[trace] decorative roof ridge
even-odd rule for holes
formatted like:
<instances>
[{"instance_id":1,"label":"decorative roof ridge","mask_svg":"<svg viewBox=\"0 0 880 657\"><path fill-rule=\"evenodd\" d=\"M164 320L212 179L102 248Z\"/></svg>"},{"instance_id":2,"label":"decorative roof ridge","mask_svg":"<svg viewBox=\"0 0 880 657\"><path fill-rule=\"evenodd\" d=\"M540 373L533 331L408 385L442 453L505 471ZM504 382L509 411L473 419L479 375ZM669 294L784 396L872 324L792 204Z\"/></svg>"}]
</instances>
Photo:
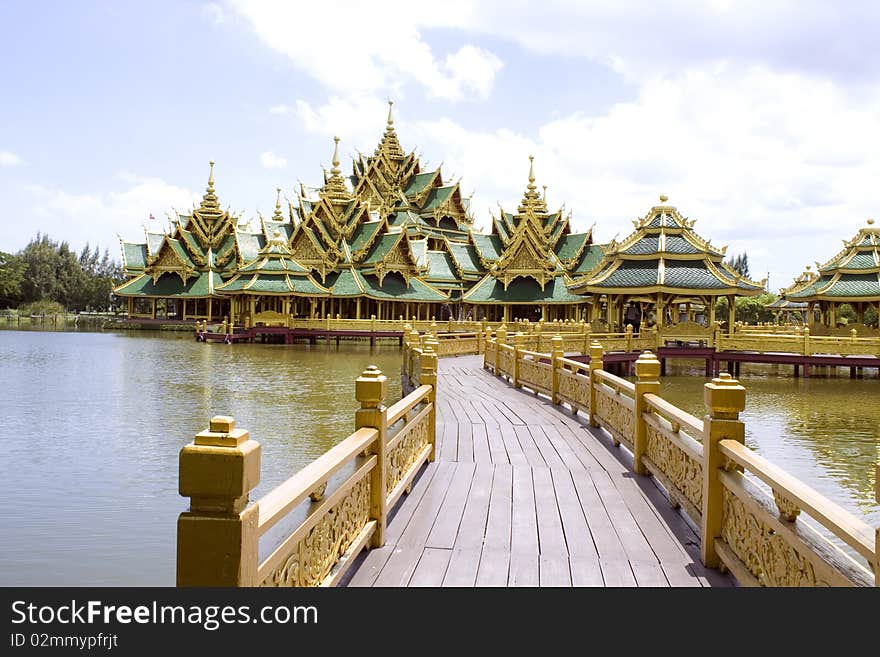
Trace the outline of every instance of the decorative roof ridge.
<instances>
[{"instance_id":1,"label":"decorative roof ridge","mask_svg":"<svg viewBox=\"0 0 880 657\"><path fill-rule=\"evenodd\" d=\"M205 193L198 209L199 213L209 216L222 216L223 212L220 208L219 200L215 192L213 170L215 163L212 159L209 163L210 168L209 177Z\"/></svg>"},{"instance_id":2,"label":"decorative roof ridge","mask_svg":"<svg viewBox=\"0 0 880 657\"><path fill-rule=\"evenodd\" d=\"M876 251L880 245L880 227L876 228L873 227L874 221L871 217L866 220L867 226L860 228L857 234L851 240L842 240L844 247L831 258L821 265L818 260L815 263L819 272L832 271L841 267L839 266L833 266L848 254L851 249L858 249L860 245L857 243L866 236L877 235L877 244L872 245Z\"/></svg>"},{"instance_id":3,"label":"decorative roof ridge","mask_svg":"<svg viewBox=\"0 0 880 657\"><path fill-rule=\"evenodd\" d=\"M388 102L389 109L385 131L375 152L374 157L377 157L383 154L387 157L398 160L402 160L406 156L400 144L394 128L393 114L392 112L393 100L389 99Z\"/></svg>"}]
</instances>

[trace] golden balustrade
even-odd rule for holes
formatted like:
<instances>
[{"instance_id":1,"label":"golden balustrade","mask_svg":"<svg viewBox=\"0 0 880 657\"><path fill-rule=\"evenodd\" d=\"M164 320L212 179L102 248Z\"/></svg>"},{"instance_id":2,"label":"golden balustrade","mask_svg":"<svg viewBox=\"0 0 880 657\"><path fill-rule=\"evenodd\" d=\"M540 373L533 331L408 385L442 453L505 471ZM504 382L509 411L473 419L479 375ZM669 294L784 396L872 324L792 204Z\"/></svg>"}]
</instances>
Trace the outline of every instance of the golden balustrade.
<instances>
[{"instance_id":1,"label":"golden balustrade","mask_svg":"<svg viewBox=\"0 0 880 657\"><path fill-rule=\"evenodd\" d=\"M564 358L562 334L549 339L553 347L549 353L534 352L489 336L485 342L484 367L499 376L507 376L510 382L547 395L554 404L568 404L572 411L588 413L591 425L606 430L616 447L623 444L632 452L634 473L655 477L667 492L671 505L684 511L700 529L702 561L709 567L726 569L745 586L880 586L880 529L875 529L744 445L745 427L738 415L745 409L746 389L725 372L704 386L707 414L702 421L661 398L660 363L651 351L643 352L635 363L636 382L630 382L603 370L604 347L597 341L590 343L590 364Z\"/></svg>"},{"instance_id":2,"label":"golden balustrade","mask_svg":"<svg viewBox=\"0 0 880 657\"><path fill-rule=\"evenodd\" d=\"M177 581L178 586L331 586L338 583L364 548L384 546L387 516L408 489L423 464L433 460L436 450L436 380L437 356L430 338L420 352L417 372L418 387L388 409L385 405L388 379L372 365L355 381L355 395L361 407L355 413L356 431L261 498L249 504L249 496L260 480L260 445L230 417L214 416L209 427L181 450L179 494L190 498L190 509L178 516ZM272 539L279 544L261 561L259 541L292 517L296 525ZM334 474L347 473L338 483Z\"/></svg>"}]
</instances>

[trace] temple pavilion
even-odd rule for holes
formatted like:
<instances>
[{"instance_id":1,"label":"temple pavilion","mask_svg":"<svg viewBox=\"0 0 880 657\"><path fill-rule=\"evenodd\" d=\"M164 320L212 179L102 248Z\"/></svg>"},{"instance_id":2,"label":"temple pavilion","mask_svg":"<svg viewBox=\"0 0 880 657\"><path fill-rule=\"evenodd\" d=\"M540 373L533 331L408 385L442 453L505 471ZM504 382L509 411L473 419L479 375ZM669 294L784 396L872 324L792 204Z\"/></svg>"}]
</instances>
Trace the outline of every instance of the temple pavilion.
<instances>
[{"instance_id":1,"label":"temple pavilion","mask_svg":"<svg viewBox=\"0 0 880 657\"><path fill-rule=\"evenodd\" d=\"M560 319L582 319L588 299L570 292L567 287L573 282L573 277L590 271L598 264L602 252L598 246L592 244L592 230L582 233L571 233L570 214L565 214L564 208L549 212L545 198L540 195L535 184L534 163L531 155L528 183L523 197L515 213L506 212L501 208L498 216L493 216L490 235L471 232L471 242L484 273L463 296L463 301L474 309L476 317L508 321L514 318L535 320Z\"/></svg>"},{"instance_id":2,"label":"temple pavilion","mask_svg":"<svg viewBox=\"0 0 880 657\"><path fill-rule=\"evenodd\" d=\"M726 247L718 248L702 238L693 229L694 221L683 217L675 207L668 205L666 196L660 196L661 205L652 207L644 217L634 221L635 231L619 243L614 240L603 248L602 260L593 271L577 279L569 288L571 292L592 297L592 320L605 322L610 330L622 330L628 322L627 314L633 306L638 310L637 317L647 320L651 315L659 328L678 323L681 317L692 319L695 305L708 310L704 317L710 327L715 321L715 302L718 297L727 296L731 312L729 324L732 330L735 319L735 297L740 296L757 296L763 292L764 282L754 282L740 275L724 262Z\"/></svg>"},{"instance_id":3,"label":"temple pavilion","mask_svg":"<svg viewBox=\"0 0 880 657\"><path fill-rule=\"evenodd\" d=\"M257 226L221 209L215 189L213 163L201 205L171 219L169 232L146 232L144 242L122 242L123 265L130 279L115 289L117 296L129 298L129 317L186 320L231 318L234 324L248 326L258 314L269 312L292 317L406 318L574 318L589 300L568 291L568 284L597 265L602 252L591 243L591 233L572 233L563 208L551 213L537 190L531 167L526 192L515 214L502 211L493 221L491 235L474 231L469 198L463 195L459 183L445 180L440 169L426 170L415 152L406 152L399 144L390 103L386 128L372 155L357 154L349 177L340 170L339 142L336 138L331 166L318 189L301 185L284 213L278 188L274 215L260 218Z\"/></svg>"},{"instance_id":4,"label":"temple pavilion","mask_svg":"<svg viewBox=\"0 0 880 657\"><path fill-rule=\"evenodd\" d=\"M848 336L853 327L864 334L874 331L864 324L865 310L874 305L880 314L880 228L875 227L873 219L868 219L866 224L851 240L844 240L844 248L824 264L816 263L817 271L813 272L809 268L789 287L782 290L782 298L793 303L808 303L811 309L808 315L811 331L817 335L833 333L840 328ZM857 325L840 326L839 317L840 305L849 303L856 313Z\"/></svg>"}]
</instances>

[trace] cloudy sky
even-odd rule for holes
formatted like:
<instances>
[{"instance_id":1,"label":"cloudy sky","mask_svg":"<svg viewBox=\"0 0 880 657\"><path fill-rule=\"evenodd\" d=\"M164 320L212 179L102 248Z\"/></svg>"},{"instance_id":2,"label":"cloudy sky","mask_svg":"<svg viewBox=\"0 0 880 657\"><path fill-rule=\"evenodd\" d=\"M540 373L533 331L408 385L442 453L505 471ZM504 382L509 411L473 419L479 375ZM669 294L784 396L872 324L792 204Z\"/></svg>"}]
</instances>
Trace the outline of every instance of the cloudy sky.
<instances>
[{"instance_id":1,"label":"cloudy sky","mask_svg":"<svg viewBox=\"0 0 880 657\"><path fill-rule=\"evenodd\" d=\"M387 98L393 98L399 140L472 193L477 224L484 227L498 204L513 208L527 183L528 154L534 154L538 185L547 185L550 205L566 204L577 230L593 226L596 241L625 237L663 192L715 245L729 244L728 254L748 251L754 278L769 276L771 290L784 286L808 264L830 258L880 207L880 4L772 0L647 2L597 1L285 2L264 0L117 2L58 2L0 3L0 250L16 251L40 230L80 248L86 241L117 249L116 234L137 239L152 213L160 227L171 208L186 209L202 194L212 158L221 202L247 217L272 213L278 185L291 197L299 181L315 186L332 156L332 135L340 135L342 153L371 152L384 129Z\"/></svg>"}]
</instances>

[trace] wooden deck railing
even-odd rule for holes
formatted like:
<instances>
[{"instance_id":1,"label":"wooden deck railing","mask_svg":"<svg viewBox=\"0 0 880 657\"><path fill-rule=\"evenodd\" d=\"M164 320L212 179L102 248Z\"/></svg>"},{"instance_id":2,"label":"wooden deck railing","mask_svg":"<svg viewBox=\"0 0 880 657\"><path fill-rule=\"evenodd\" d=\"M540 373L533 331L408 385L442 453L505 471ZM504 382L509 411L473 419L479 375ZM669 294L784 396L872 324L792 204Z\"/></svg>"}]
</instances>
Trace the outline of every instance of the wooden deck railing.
<instances>
[{"instance_id":1,"label":"wooden deck railing","mask_svg":"<svg viewBox=\"0 0 880 657\"><path fill-rule=\"evenodd\" d=\"M745 407L745 389L726 372L704 386L707 414L702 421L661 398L660 363L651 351L643 352L635 363L636 381L631 382L603 371L604 346L595 341L590 345L590 365L563 357L564 336L554 336L549 354L527 350L525 336L515 335L512 345L506 343L507 335L501 330L485 341L484 368L507 379L516 387L524 386L545 394L556 404L568 404L574 412L588 413L590 425L604 429L616 445L624 444L633 454L633 469L637 474L654 476L666 490L673 506L682 508L700 530L702 558L705 566L728 569L742 585L779 586L880 586L880 530L876 530L745 446L744 425L738 416ZM839 545L849 546L851 553L845 552Z\"/></svg>"},{"instance_id":2,"label":"wooden deck railing","mask_svg":"<svg viewBox=\"0 0 880 657\"><path fill-rule=\"evenodd\" d=\"M251 505L248 496L260 481L260 446L244 429L236 429L234 418L218 416L211 420L209 430L201 432L180 453L180 495L190 497L190 508L178 518L177 579L178 586L331 586L339 582L363 548L384 546L387 518L424 463L434 460L435 450L437 356L430 341L419 353L416 375L421 384L390 408L386 408L387 379L376 367L368 367L355 382L355 395L361 407L355 412L355 432ZM282 527L281 536L273 536L276 547L262 560L260 539ZM293 523L292 529L282 526L283 519Z\"/></svg>"}]
</instances>

